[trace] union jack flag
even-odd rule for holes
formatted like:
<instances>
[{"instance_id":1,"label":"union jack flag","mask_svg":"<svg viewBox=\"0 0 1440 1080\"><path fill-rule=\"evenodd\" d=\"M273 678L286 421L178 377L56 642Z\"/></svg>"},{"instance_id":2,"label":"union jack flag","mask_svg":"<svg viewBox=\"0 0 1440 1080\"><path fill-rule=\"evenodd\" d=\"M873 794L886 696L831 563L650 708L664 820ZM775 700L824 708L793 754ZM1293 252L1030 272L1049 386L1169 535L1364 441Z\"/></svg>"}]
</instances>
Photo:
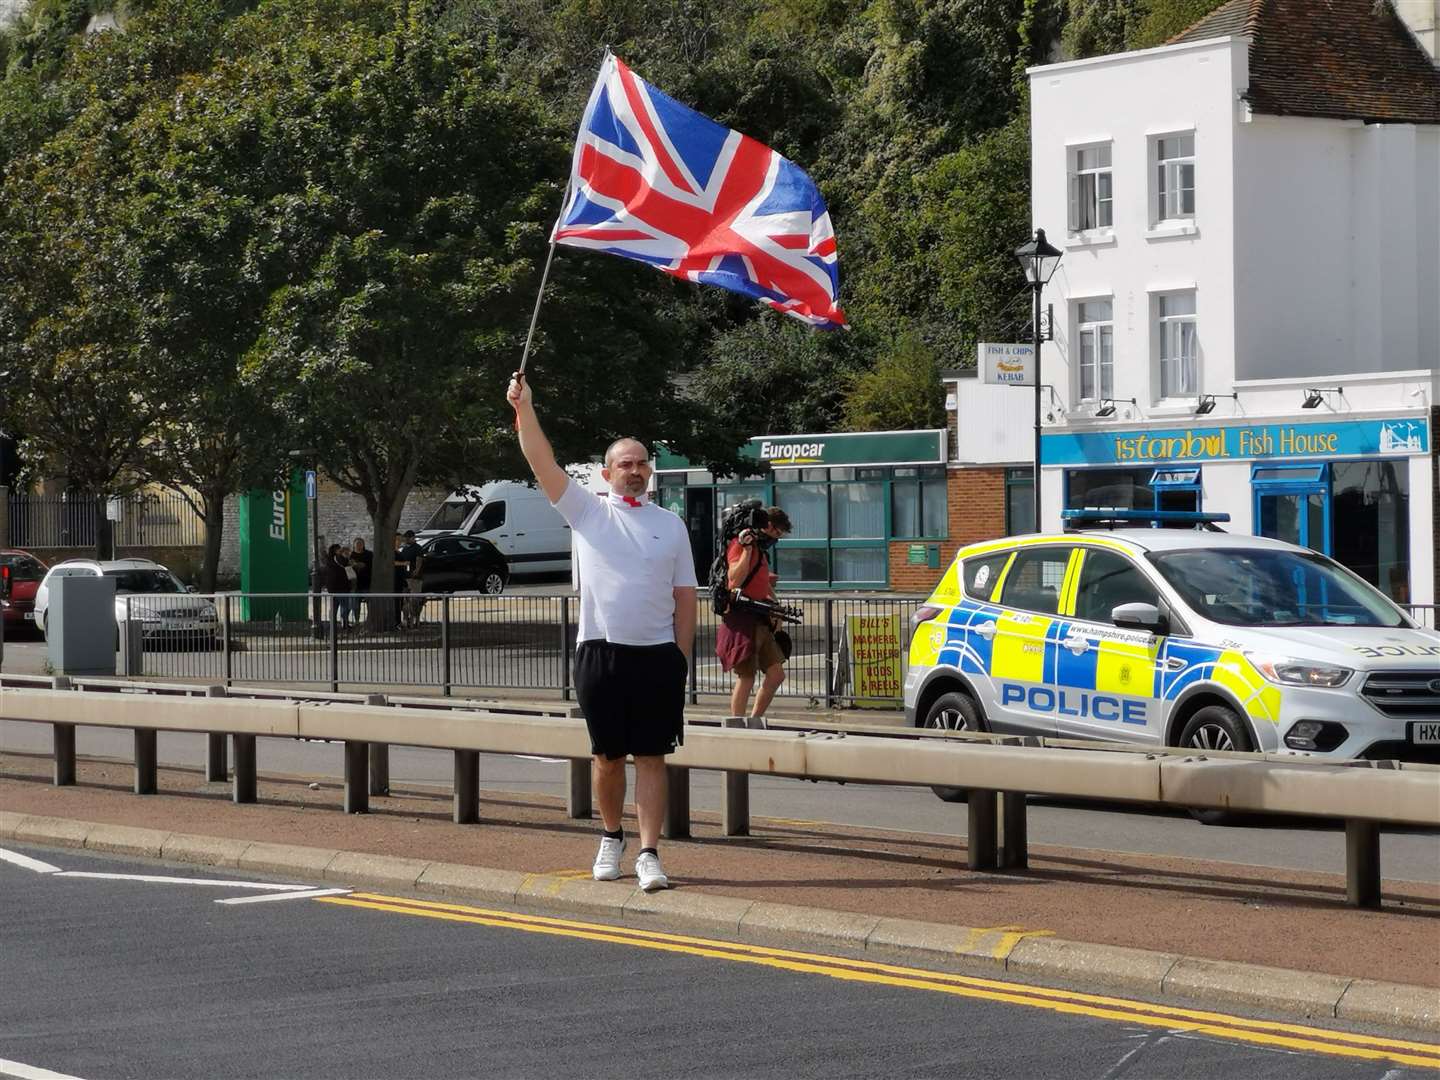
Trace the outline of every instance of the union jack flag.
<instances>
[{"instance_id":1,"label":"union jack flag","mask_svg":"<svg viewBox=\"0 0 1440 1080\"><path fill-rule=\"evenodd\" d=\"M743 293L820 328L845 327L845 317L838 305L838 258L834 233L824 199L804 171L771 149L688 108L639 78L615 56L607 53L581 122L574 154L569 196L551 237L556 243L598 250L647 263L674 276Z\"/></svg>"}]
</instances>

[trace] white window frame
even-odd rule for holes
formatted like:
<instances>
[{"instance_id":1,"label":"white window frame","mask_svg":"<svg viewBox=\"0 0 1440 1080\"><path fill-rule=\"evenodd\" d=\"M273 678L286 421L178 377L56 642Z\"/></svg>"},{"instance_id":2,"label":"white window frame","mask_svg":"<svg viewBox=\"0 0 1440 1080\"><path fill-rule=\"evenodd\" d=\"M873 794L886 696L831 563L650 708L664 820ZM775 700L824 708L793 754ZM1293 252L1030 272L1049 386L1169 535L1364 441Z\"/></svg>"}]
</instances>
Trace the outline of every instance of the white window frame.
<instances>
[{"instance_id":1,"label":"white window frame","mask_svg":"<svg viewBox=\"0 0 1440 1080\"><path fill-rule=\"evenodd\" d=\"M1069 204L1068 223L1070 234L1108 233L1113 229L1114 205L1113 143L1107 141L1067 147ZM1086 168L1081 168L1081 156L1087 153L1104 151L1106 163ZM1108 188L1108 193L1102 196L1101 187Z\"/></svg>"},{"instance_id":2,"label":"white window frame","mask_svg":"<svg viewBox=\"0 0 1440 1080\"><path fill-rule=\"evenodd\" d=\"M1114 397L1114 300L1113 296L1092 296L1074 300L1074 315L1076 327L1076 400L1080 402L1093 402ZM1111 306L1110 319L1082 321L1081 314L1084 305L1104 302ZM1094 367L1095 383L1092 394L1085 393L1085 372L1088 365ZM1090 345L1093 362L1087 365L1086 358L1087 341Z\"/></svg>"},{"instance_id":3,"label":"white window frame","mask_svg":"<svg viewBox=\"0 0 1440 1080\"><path fill-rule=\"evenodd\" d=\"M1198 297L1195 289L1177 289L1156 293L1153 298L1155 337L1157 348L1157 376L1158 396L1160 400L1194 399L1200 395L1203 384L1202 360L1198 332ZM1189 297L1191 312L1166 314L1165 309L1167 299ZM1174 375L1178 368L1179 378Z\"/></svg>"},{"instance_id":4,"label":"white window frame","mask_svg":"<svg viewBox=\"0 0 1440 1080\"><path fill-rule=\"evenodd\" d=\"M1153 219L1155 224L1171 222L1193 222L1196 217L1198 198L1195 185L1196 175L1195 133L1193 129L1151 136L1151 189L1154 207ZM1165 141L1190 139L1190 153L1168 158L1161 157ZM1185 167L1189 168L1190 185L1188 189L1190 197L1190 205L1188 211L1183 204L1185 188L1183 182Z\"/></svg>"}]
</instances>

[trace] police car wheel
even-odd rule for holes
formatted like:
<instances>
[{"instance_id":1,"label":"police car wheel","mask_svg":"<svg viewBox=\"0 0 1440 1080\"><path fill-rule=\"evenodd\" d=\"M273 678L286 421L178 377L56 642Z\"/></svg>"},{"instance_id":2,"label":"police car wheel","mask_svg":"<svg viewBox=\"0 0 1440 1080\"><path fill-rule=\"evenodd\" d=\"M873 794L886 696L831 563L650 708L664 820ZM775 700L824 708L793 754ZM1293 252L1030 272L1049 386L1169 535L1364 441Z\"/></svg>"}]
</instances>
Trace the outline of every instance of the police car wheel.
<instances>
[{"instance_id":1,"label":"police car wheel","mask_svg":"<svg viewBox=\"0 0 1440 1080\"><path fill-rule=\"evenodd\" d=\"M969 695L958 691L945 693L932 704L926 716L923 726L928 729L962 731L981 731L985 730L978 706ZM968 794L967 788L932 785L932 790L943 802L966 802Z\"/></svg>"},{"instance_id":2,"label":"police car wheel","mask_svg":"<svg viewBox=\"0 0 1440 1080\"><path fill-rule=\"evenodd\" d=\"M1181 747L1188 749L1222 751L1251 751L1253 744L1243 720L1232 710L1224 706L1212 705L1198 710L1185 725L1179 740ZM1209 809L1191 809L1190 816L1201 823L1214 826L1242 824L1245 817L1232 811Z\"/></svg>"}]
</instances>

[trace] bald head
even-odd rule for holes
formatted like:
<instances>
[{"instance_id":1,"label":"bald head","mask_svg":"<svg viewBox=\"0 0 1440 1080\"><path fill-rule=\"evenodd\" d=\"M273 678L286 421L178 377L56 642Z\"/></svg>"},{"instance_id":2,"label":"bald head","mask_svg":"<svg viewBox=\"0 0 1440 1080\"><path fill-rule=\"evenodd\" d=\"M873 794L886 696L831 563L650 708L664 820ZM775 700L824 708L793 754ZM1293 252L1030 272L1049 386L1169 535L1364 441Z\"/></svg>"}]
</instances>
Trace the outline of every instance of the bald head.
<instances>
[{"instance_id":1,"label":"bald head","mask_svg":"<svg viewBox=\"0 0 1440 1080\"><path fill-rule=\"evenodd\" d=\"M615 440L605 452L602 476L615 494L638 497L647 490L652 470L647 448L635 438L627 437Z\"/></svg>"},{"instance_id":2,"label":"bald head","mask_svg":"<svg viewBox=\"0 0 1440 1080\"><path fill-rule=\"evenodd\" d=\"M617 455L623 452L629 455L648 460L648 450L643 443L632 437L622 437L611 443L604 453L603 462L605 467L610 467Z\"/></svg>"}]
</instances>

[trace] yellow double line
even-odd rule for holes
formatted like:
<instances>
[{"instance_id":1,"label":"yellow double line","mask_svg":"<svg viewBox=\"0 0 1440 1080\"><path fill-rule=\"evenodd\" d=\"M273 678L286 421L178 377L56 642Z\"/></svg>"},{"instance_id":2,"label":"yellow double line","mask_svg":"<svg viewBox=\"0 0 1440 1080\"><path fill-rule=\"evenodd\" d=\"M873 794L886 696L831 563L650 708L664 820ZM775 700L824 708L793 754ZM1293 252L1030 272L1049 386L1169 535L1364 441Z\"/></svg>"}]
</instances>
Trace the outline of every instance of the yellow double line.
<instances>
[{"instance_id":1,"label":"yellow double line","mask_svg":"<svg viewBox=\"0 0 1440 1080\"><path fill-rule=\"evenodd\" d=\"M1370 1036L1090 994L1010 983L862 960L466 906L359 892L344 896L316 897L315 902L630 946L750 964L856 982L928 991L1210 1036L1263 1046L1440 1069L1440 1045Z\"/></svg>"}]
</instances>

